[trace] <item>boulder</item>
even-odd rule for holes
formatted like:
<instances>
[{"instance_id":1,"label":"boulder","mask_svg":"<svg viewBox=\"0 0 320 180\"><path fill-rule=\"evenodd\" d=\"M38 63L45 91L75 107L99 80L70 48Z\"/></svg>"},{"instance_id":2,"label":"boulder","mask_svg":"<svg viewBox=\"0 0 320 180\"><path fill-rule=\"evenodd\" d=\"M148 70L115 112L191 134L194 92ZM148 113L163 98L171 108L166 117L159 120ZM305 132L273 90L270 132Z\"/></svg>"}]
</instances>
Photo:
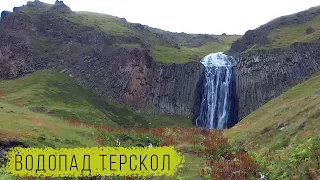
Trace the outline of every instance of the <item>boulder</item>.
<instances>
[{"instance_id":1,"label":"boulder","mask_svg":"<svg viewBox=\"0 0 320 180\"><path fill-rule=\"evenodd\" d=\"M305 32L305 34L312 34L314 31L315 30L311 27L308 27Z\"/></svg>"}]
</instances>

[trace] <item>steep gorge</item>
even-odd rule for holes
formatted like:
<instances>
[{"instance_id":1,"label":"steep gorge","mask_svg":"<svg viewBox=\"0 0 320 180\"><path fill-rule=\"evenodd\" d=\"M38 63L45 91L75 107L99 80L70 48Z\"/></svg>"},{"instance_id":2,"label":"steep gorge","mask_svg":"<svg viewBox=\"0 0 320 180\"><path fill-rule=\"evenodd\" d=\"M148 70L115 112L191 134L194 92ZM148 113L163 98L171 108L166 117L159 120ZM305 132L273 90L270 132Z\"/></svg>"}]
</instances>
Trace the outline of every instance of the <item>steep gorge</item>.
<instances>
[{"instance_id":1,"label":"steep gorge","mask_svg":"<svg viewBox=\"0 0 320 180\"><path fill-rule=\"evenodd\" d=\"M199 61L197 54L191 54L192 61L187 63L158 63L152 53L157 47L164 46L180 52L187 47L198 47L208 43L216 43L226 45L226 43L213 36L201 35L175 34L137 24L131 24L122 19L109 19L110 23L121 23L124 33L114 34L114 29L110 32L106 33L109 27L93 26L86 24L85 18L90 16L79 16L62 3L48 5L38 2L29 2L26 6L19 8L14 8L14 12L3 12L0 22L0 79L13 79L43 69L55 69L74 77L78 84L91 89L96 93L104 96L117 103L123 104L141 113L180 115L193 118L199 114L201 101L201 86L204 80L204 67ZM313 73L319 70L320 64L320 45L318 40L310 42L297 42L281 48L254 48L270 44L269 34L275 29L287 26L293 26L308 22L315 16L319 15L320 10L316 8L294 16L286 17L275 20L257 29L248 31L245 35L234 43L228 53L236 58L237 64L237 90L239 117L241 119L268 101L284 92L288 88L307 79ZM186 40L186 46L180 46ZM316 31L312 36L317 37Z\"/></svg>"}]
</instances>

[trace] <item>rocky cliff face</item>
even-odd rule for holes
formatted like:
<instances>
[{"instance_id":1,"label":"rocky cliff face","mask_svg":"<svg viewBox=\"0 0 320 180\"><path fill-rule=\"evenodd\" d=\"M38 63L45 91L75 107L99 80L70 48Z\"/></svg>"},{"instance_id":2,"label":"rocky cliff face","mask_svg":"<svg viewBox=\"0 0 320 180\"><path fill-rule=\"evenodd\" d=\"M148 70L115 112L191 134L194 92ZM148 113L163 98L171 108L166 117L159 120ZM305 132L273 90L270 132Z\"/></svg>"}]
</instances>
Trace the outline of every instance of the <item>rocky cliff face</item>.
<instances>
[{"instance_id":1,"label":"rocky cliff face","mask_svg":"<svg viewBox=\"0 0 320 180\"><path fill-rule=\"evenodd\" d=\"M241 120L244 117L261 106L268 101L278 96L291 87L307 79L314 73L320 70L320 43L296 43L284 49L259 50L242 53L237 56L237 73L238 77L237 84L237 92L239 99L239 116Z\"/></svg>"},{"instance_id":2,"label":"rocky cliff face","mask_svg":"<svg viewBox=\"0 0 320 180\"><path fill-rule=\"evenodd\" d=\"M174 64L168 65L162 65L155 63L146 51L141 51L137 50L129 51L125 49L119 49L100 59L95 59L80 61L67 72L72 74L80 84L93 90L99 94L107 97L115 102L127 105L132 108L143 113L162 114L174 114L186 116L193 116L197 111L198 106L194 106L197 102L197 90L201 83L203 69L201 63L190 63L179 65Z\"/></svg>"},{"instance_id":3,"label":"rocky cliff face","mask_svg":"<svg viewBox=\"0 0 320 180\"><path fill-rule=\"evenodd\" d=\"M233 43L231 49L227 52L237 58L237 74L238 78L237 85L237 92L239 99L239 118L241 119L264 104L268 101L278 96L291 87L307 79L314 73L319 71L320 63L320 45L319 32L313 31L313 28L318 31L319 21L316 21L320 14L320 6L287 16L280 17L261 26L256 29L247 31L244 36ZM277 45L280 41L283 45Z\"/></svg>"},{"instance_id":4,"label":"rocky cliff face","mask_svg":"<svg viewBox=\"0 0 320 180\"><path fill-rule=\"evenodd\" d=\"M5 13L0 22L0 79L9 79L16 78L35 71L43 69L55 69L74 77L79 84L83 86L91 89L95 92L115 102L125 105L143 113L173 114L192 117L197 111L197 99L198 89L201 84L203 69L201 64L197 62L193 62L179 65L175 64L159 64L154 62L147 49L130 49L122 48L120 45L124 43L142 43L139 38L127 36L114 36L102 32L95 28L83 25L75 24L62 17L61 19L61 14L73 13L68 7L63 4L59 3L50 7L48 11L42 12L35 21L33 17L27 16L18 9L11 13ZM29 2L27 6L40 8L43 4L39 2Z\"/></svg>"}]
</instances>

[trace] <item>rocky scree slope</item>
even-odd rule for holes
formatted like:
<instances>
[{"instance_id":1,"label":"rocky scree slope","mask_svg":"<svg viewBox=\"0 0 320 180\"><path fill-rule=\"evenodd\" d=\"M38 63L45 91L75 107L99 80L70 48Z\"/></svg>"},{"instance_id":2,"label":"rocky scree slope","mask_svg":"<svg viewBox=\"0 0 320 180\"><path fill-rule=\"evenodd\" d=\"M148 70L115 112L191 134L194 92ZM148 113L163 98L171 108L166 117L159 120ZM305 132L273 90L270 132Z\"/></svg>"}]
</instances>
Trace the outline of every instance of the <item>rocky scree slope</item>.
<instances>
[{"instance_id":1,"label":"rocky scree slope","mask_svg":"<svg viewBox=\"0 0 320 180\"><path fill-rule=\"evenodd\" d=\"M301 12L291 15L278 18L254 30L247 31L244 36L233 43L231 49L227 52L237 58L237 92L239 99L239 114L240 120L270 100L278 96L293 86L309 78L314 73L319 71L320 63L320 6Z\"/></svg>"},{"instance_id":2,"label":"rocky scree slope","mask_svg":"<svg viewBox=\"0 0 320 180\"><path fill-rule=\"evenodd\" d=\"M167 114L173 114L191 117L197 112L198 99L197 92L202 80L203 66L198 62L201 56L209 53L194 49L189 49L185 46L186 38L190 47L201 48L196 46L211 43L218 45L226 43L216 37L203 36L202 40L192 43L193 35L187 35L174 39L169 38L165 35L139 24L129 23L124 19L94 13L74 12L62 2L57 1L54 5L47 4L37 1L29 2L25 6L13 8L13 12L3 11L0 23L0 79L13 79L43 69L54 69L74 77L78 84L84 87L92 89L95 93L102 95L115 102L126 105L135 110L146 113ZM158 57L152 56L159 46L177 50L183 48L185 55L197 62L190 62L183 64L170 63L166 64L156 62ZM231 37L226 37L229 42Z\"/></svg>"}]
</instances>

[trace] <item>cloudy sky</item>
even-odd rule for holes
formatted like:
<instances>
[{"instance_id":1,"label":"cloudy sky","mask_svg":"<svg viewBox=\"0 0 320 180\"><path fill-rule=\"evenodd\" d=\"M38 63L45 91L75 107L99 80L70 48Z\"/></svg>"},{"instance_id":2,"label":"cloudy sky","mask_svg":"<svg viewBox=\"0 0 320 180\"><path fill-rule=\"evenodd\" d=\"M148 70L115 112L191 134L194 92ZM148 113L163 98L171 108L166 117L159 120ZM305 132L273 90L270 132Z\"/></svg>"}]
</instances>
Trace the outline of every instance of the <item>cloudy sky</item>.
<instances>
[{"instance_id":1,"label":"cloudy sky","mask_svg":"<svg viewBox=\"0 0 320 180\"><path fill-rule=\"evenodd\" d=\"M196 33L219 34L225 33L230 34L243 34L250 29L254 29L263 24L271 20L280 16L286 15L305 10L311 7L320 5L319 0L231 0L85 0L63 0L73 11L87 11L103 13L125 18L130 22L139 23L166 30L176 32ZM12 11L13 7L26 4L27 0L0 0L0 11L4 10L8 10ZM56 0L43 0L41 1L53 4Z\"/></svg>"}]
</instances>

